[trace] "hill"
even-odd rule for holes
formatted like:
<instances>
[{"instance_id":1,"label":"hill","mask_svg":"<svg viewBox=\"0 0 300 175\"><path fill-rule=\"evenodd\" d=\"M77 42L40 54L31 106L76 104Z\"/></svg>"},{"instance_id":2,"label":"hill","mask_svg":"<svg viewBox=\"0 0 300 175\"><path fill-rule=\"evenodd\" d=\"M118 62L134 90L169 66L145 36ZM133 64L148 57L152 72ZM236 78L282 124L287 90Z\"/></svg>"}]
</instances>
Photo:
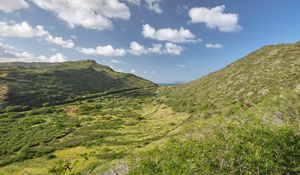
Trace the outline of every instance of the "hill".
<instances>
[{"instance_id":1,"label":"hill","mask_svg":"<svg viewBox=\"0 0 300 175\"><path fill-rule=\"evenodd\" d=\"M0 175L17 175L30 174L34 175L45 174L102 174L119 161L123 160L137 150L143 150L149 145L164 138L189 116L184 113L178 113L162 103L156 96L157 85L134 75L115 72L108 67L97 64L93 61L85 61L58 63L51 64L47 63L3 63L1 69L1 99L2 109L0 115Z\"/></svg>"},{"instance_id":2,"label":"hill","mask_svg":"<svg viewBox=\"0 0 300 175\"><path fill-rule=\"evenodd\" d=\"M299 132L300 116L300 43L293 44L283 44L266 46L254 52L218 71L186 84L170 87L165 87L160 90L164 101L175 110L190 113L190 117L166 145L161 146L137 157L132 165L132 169L129 174L231 174L300 174L300 136Z\"/></svg>"},{"instance_id":3,"label":"hill","mask_svg":"<svg viewBox=\"0 0 300 175\"><path fill-rule=\"evenodd\" d=\"M13 63L0 63L0 111L18 111L36 107L59 104L69 101L76 100L76 98L88 97L89 94L101 93L111 91L121 91L136 88L155 87L155 84L147 80L145 80L132 74L119 73L106 66L100 65L93 61L89 60L85 61L70 62L58 63L23 63L19 62Z\"/></svg>"}]
</instances>

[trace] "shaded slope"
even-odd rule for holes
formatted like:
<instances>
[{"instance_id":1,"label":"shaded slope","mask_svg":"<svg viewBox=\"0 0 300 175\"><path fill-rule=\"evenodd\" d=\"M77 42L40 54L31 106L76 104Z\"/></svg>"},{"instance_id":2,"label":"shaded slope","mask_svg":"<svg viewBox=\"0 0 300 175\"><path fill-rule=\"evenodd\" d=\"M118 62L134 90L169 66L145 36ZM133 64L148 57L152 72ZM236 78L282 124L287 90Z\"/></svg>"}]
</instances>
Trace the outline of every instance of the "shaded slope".
<instances>
[{"instance_id":1,"label":"shaded slope","mask_svg":"<svg viewBox=\"0 0 300 175\"><path fill-rule=\"evenodd\" d=\"M86 61L71 62L48 64L50 63L17 63L3 64L1 69L2 77L0 77L0 81L2 98L0 109L4 109L8 106L7 111L14 110L20 110L45 105L52 105L61 103L65 101L70 100L83 95L87 95L95 93L100 93L105 91L109 91L136 88L142 88L152 86L157 86L153 83L131 74L119 73L114 71L110 68L96 63L95 61Z\"/></svg>"}]
</instances>

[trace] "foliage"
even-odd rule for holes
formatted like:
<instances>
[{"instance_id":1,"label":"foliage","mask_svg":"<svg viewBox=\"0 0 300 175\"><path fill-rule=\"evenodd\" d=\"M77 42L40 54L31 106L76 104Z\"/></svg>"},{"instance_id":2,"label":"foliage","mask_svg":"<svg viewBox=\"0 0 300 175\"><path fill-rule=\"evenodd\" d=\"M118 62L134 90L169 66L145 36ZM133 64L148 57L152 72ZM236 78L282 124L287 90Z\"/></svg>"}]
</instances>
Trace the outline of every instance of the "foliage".
<instances>
[{"instance_id":1,"label":"foliage","mask_svg":"<svg viewBox=\"0 0 300 175\"><path fill-rule=\"evenodd\" d=\"M130 175L145 174L152 175L167 174L184 174L188 175L193 174L300 174L300 134L296 135L292 130L286 127L271 128L263 125L259 125L252 123L242 125L239 123L232 123L223 128L214 130L214 132L200 139L176 139L172 140L163 148L157 148L152 150L137 158L133 163L133 168L129 173Z\"/></svg>"},{"instance_id":2,"label":"foliage","mask_svg":"<svg viewBox=\"0 0 300 175\"><path fill-rule=\"evenodd\" d=\"M299 131L300 113L300 43L282 45L268 46L262 48L218 71L186 84L170 87L164 87L160 89L164 101L175 110L188 112L192 115L181 129L179 134L175 137L175 141L171 141L165 146L145 153L133 161L132 168L129 174L300 174L300 135Z\"/></svg>"},{"instance_id":3,"label":"foliage","mask_svg":"<svg viewBox=\"0 0 300 175\"><path fill-rule=\"evenodd\" d=\"M90 95L98 93L100 95L103 93L110 91L125 91L133 88L156 87L154 83L131 74L119 73L114 71L110 68L96 63L96 62L87 60L87 61L70 62L49 64L42 65L36 64L32 64L32 66L25 65L17 67L11 67L14 65L3 65L6 69L4 68L5 76L0 79L4 82L0 84L0 89L5 86L7 87L5 94L0 94L6 97L4 100L0 100L0 112L22 111L27 109L31 109L37 107L61 104L66 102L73 101L79 98L89 98ZM17 65L21 63L16 63Z\"/></svg>"}]
</instances>

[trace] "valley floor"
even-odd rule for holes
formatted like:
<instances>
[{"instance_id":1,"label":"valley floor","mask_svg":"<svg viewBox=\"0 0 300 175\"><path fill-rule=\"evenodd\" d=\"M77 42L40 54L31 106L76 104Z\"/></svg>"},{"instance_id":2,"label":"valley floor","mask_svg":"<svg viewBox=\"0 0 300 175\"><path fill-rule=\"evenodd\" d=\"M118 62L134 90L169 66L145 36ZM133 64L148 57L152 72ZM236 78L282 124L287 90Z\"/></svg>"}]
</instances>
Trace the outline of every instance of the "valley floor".
<instances>
[{"instance_id":1,"label":"valley floor","mask_svg":"<svg viewBox=\"0 0 300 175\"><path fill-rule=\"evenodd\" d=\"M30 174L34 175L57 174L74 174L78 173L87 174L101 174L105 172L112 172L111 167L118 166L122 166L122 162L128 157L138 151L145 151L154 146L155 143L163 141L165 137L173 131L189 117L189 114L176 112L159 100L155 95L142 92L136 93L115 94L71 103L58 106L46 107L23 112L15 112L6 114L2 114L0 118L1 122L0 128L2 133L0 146L2 151L1 160L0 174L9 175L17 175ZM23 133L17 132L23 129Z\"/></svg>"}]
</instances>

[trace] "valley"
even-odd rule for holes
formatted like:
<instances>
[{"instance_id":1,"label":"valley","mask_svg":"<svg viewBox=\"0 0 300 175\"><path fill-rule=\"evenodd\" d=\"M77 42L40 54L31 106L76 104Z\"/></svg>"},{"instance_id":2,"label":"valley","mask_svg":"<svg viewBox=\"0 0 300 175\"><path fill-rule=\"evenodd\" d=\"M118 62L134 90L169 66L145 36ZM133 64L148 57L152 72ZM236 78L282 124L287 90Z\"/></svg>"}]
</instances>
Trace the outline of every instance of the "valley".
<instances>
[{"instance_id":1,"label":"valley","mask_svg":"<svg viewBox=\"0 0 300 175\"><path fill-rule=\"evenodd\" d=\"M90 173L95 172L103 172L113 164L138 150L142 150L149 145L163 139L180 124L188 118L188 114L175 112L157 99L154 95L156 88L149 90L140 90L103 96L56 106L44 107L22 112L16 112L6 113L1 115L1 150L7 150L1 154L1 165L0 172L11 174L22 174L26 173L37 174L47 174L55 164L56 161L69 161L72 168L72 173L86 172Z\"/></svg>"},{"instance_id":2,"label":"valley","mask_svg":"<svg viewBox=\"0 0 300 175\"><path fill-rule=\"evenodd\" d=\"M28 174L37 175L48 174L52 175L99 174L111 175L118 174L140 175L191 174L287 174L291 175L300 173L300 135L299 131L300 121L300 42L292 44L285 44L266 46L250 54L218 71L185 84L162 87L131 74L119 73L90 60L55 64L23 65L10 64L1 69L0 93L0 175L19 175Z\"/></svg>"}]
</instances>

